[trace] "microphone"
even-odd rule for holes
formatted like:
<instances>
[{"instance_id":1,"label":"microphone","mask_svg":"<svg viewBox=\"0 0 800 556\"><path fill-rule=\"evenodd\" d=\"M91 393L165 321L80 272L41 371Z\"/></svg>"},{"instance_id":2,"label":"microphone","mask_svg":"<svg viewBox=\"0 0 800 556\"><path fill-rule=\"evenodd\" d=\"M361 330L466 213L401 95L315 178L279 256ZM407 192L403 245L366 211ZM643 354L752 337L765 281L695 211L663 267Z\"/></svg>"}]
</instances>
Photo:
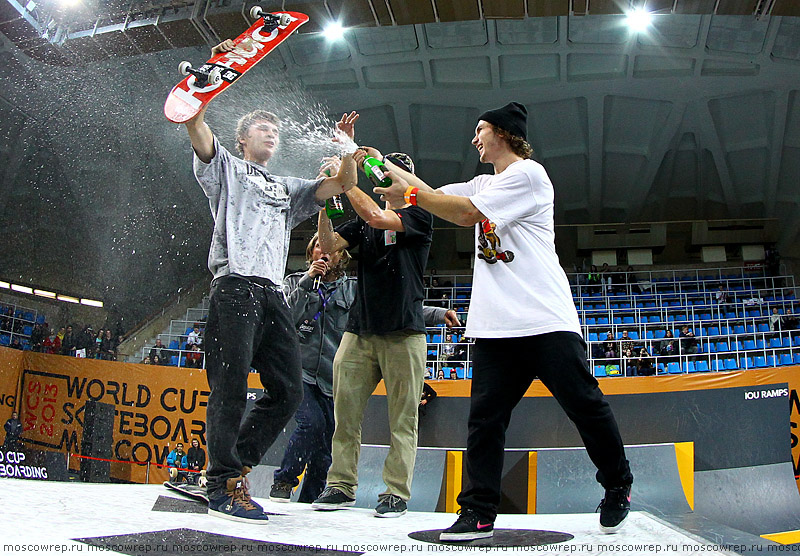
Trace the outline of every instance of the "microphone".
<instances>
[{"instance_id":1,"label":"microphone","mask_svg":"<svg viewBox=\"0 0 800 556\"><path fill-rule=\"evenodd\" d=\"M318 290L320 286L322 277L322 275L319 275L315 277L313 284L313 288L314 290ZM324 256L319 259L327 263L328 262L328 258Z\"/></svg>"}]
</instances>

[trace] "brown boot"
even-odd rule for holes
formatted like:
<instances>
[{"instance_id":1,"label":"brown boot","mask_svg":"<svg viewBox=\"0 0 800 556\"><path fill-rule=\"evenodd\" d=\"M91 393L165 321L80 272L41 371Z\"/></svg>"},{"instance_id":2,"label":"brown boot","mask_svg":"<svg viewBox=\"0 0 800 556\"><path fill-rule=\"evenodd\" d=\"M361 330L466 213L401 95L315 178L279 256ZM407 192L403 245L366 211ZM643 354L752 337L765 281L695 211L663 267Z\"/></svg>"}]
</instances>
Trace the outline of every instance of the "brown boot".
<instances>
[{"instance_id":1,"label":"brown boot","mask_svg":"<svg viewBox=\"0 0 800 556\"><path fill-rule=\"evenodd\" d=\"M256 523L268 523L268 518L261 507L251 501L249 495L245 495L244 482L244 478L241 476L231 478L226 481L226 492L224 496L216 498L209 499L208 514L214 516L237 521Z\"/></svg>"},{"instance_id":2,"label":"brown boot","mask_svg":"<svg viewBox=\"0 0 800 556\"><path fill-rule=\"evenodd\" d=\"M261 506L255 502L252 501L249 491L249 481L246 476L252 471L252 468L248 466L243 466L242 473L242 485L243 495L249 503L254 505L259 508L261 508Z\"/></svg>"}]
</instances>

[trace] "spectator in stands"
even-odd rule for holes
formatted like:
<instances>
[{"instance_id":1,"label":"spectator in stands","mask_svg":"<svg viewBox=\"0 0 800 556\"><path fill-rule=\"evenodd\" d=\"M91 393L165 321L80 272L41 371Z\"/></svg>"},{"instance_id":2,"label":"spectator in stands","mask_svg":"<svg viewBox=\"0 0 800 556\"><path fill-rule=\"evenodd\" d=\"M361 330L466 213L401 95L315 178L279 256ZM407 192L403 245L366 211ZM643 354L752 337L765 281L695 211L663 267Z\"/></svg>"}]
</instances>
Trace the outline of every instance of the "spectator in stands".
<instances>
[{"instance_id":1,"label":"spectator in stands","mask_svg":"<svg viewBox=\"0 0 800 556\"><path fill-rule=\"evenodd\" d=\"M473 370L466 460L467 486L456 499L462 510L457 522L438 536L441 541L467 541L491 536L501 496L505 434L514 409L534 379L540 379L576 425L591 457L598 467L597 478L606 490L600 508L600 528L606 533L616 532L623 524L630 511L630 489L633 479L615 418L588 366L581 328L568 283L554 247L554 188L543 166L529 159L533 151L526 141L527 109L516 102L505 106L480 115L472 142L484 163L493 164L494 174L483 174L466 182L447 185L435 191L419 179L399 170L390 171L391 187L374 189L392 203L411 202L447 220L463 226L477 225L477 256L474 262L474 288L466 334L476 338Z\"/></svg>"},{"instance_id":2,"label":"spectator in stands","mask_svg":"<svg viewBox=\"0 0 800 556\"><path fill-rule=\"evenodd\" d=\"M37 322L34 325L30 336L31 350L35 352L42 352L43 348L44 338L47 337L47 332L44 325Z\"/></svg>"},{"instance_id":3,"label":"spectator in stands","mask_svg":"<svg viewBox=\"0 0 800 556\"><path fill-rule=\"evenodd\" d=\"M638 279L636 275L633 267L629 265L625 272L624 278L631 293L641 292L641 290L638 286Z\"/></svg>"},{"instance_id":4,"label":"spectator in stands","mask_svg":"<svg viewBox=\"0 0 800 556\"><path fill-rule=\"evenodd\" d=\"M450 381L451 380L457 380L458 378L456 369L452 368L451 368L449 376Z\"/></svg>"},{"instance_id":5,"label":"spectator in stands","mask_svg":"<svg viewBox=\"0 0 800 556\"><path fill-rule=\"evenodd\" d=\"M76 339L73 333L73 329L71 325L68 325L67 327L61 343L61 351L62 355L73 356L75 355L76 345Z\"/></svg>"},{"instance_id":6,"label":"spectator in stands","mask_svg":"<svg viewBox=\"0 0 800 556\"><path fill-rule=\"evenodd\" d=\"M116 360L116 342L112 336L112 332L110 328L105 330L105 335L101 343L101 359L105 360L112 361Z\"/></svg>"},{"instance_id":7,"label":"spectator in stands","mask_svg":"<svg viewBox=\"0 0 800 556\"><path fill-rule=\"evenodd\" d=\"M446 334L444 342L439 347L439 360L444 362L450 360L454 357L456 349L456 345L453 343L452 334Z\"/></svg>"},{"instance_id":8,"label":"spectator in stands","mask_svg":"<svg viewBox=\"0 0 800 556\"><path fill-rule=\"evenodd\" d=\"M621 368L625 370L625 376L636 376L637 372L637 360L634 355L632 347L628 347L622 351L623 361L622 359Z\"/></svg>"},{"instance_id":9,"label":"spectator in stands","mask_svg":"<svg viewBox=\"0 0 800 556\"><path fill-rule=\"evenodd\" d=\"M54 353L53 345L53 341L49 333L49 327L48 330L48 334L44 338L42 346L42 352L50 354ZM46 322L45 325L46 327Z\"/></svg>"},{"instance_id":10,"label":"spectator in stands","mask_svg":"<svg viewBox=\"0 0 800 556\"><path fill-rule=\"evenodd\" d=\"M604 358L613 358L617 357L618 351L618 344L614 338L612 331L608 331L604 344Z\"/></svg>"},{"instance_id":11,"label":"spectator in stands","mask_svg":"<svg viewBox=\"0 0 800 556\"><path fill-rule=\"evenodd\" d=\"M723 306L728 305L728 293L725 289L723 285L720 285L718 290L715 295L715 299L718 305Z\"/></svg>"},{"instance_id":12,"label":"spectator in stands","mask_svg":"<svg viewBox=\"0 0 800 556\"><path fill-rule=\"evenodd\" d=\"M794 330L798 328L798 315L789 310L784 318L784 329L789 330Z\"/></svg>"},{"instance_id":13,"label":"spectator in stands","mask_svg":"<svg viewBox=\"0 0 800 556\"><path fill-rule=\"evenodd\" d=\"M86 358L92 357L92 351L94 347L94 334L91 325L86 325L76 337L76 356Z\"/></svg>"},{"instance_id":14,"label":"spectator in stands","mask_svg":"<svg viewBox=\"0 0 800 556\"><path fill-rule=\"evenodd\" d=\"M442 368L439 368L436 374L436 380L443 380L445 379L444 372Z\"/></svg>"},{"instance_id":15,"label":"spectator in stands","mask_svg":"<svg viewBox=\"0 0 800 556\"><path fill-rule=\"evenodd\" d=\"M687 325L681 328L680 339L681 354L688 355L698 353L698 344L694 333Z\"/></svg>"},{"instance_id":16,"label":"spectator in stands","mask_svg":"<svg viewBox=\"0 0 800 556\"><path fill-rule=\"evenodd\" d=\"M775 246L771 244L765 251L765 264L767 276L775 277L779 275L780 271L780 256L779 252ZM780 284L776 283L774 285L770 284L769 287L780 287Z\"/></svg>"},{"instance_id":17,"label":"spectator in stands","mask_svg":"<svg viewBox=\"0 0 800 556\"><path fill-rule=\"evenodd\" d=\"M616 267L613 273L610 273L611 285L611 293L616 294L620 294L625 293L626 289L626 274L622 271L621 267Z\"/></svg>"},{"instance_id":18,"label":"spectator in stands","mask_svg":"<svg viewBox=\"0 0 800 556\"><path fill-rule=\"evenodd\" d=\"M152 360L157 354L162 361L168 362L172 354L167 348L166 346L163 346L161 339L157 338L154 346L150 349L149 354Z\"/></svg>"},{"instance_id":19,"label":"spectator in stands","mask_svg":"<svg viewBox=\"0 0 800 556\"><path fill-rule=\"evenodd\" d=\"M610 268L607 262L603 264L600 270L600 280L602 295L606 296L611 293L611 281Z\"/></svg>"},{"instance_id":20,"label":"spectator in stands","mask_svg":"<svg viewBox=\"0 0 800 556\"><path fill-rule=\"evenodd\" d=\"M149 365L151 365L151 358L148 354L147 357L146 355L142 361L142 364Z\"/></svg>"},{"instance_id":21,"label":"spectator in stands","mask_svg":"<svg viewBox=\"0 0 800 556\"><path fill-rule=\"evenodd\" d=\"M203 360L203 354L200 348L200 344L192 344L189 351L185 357L185 366L188 368L202 368Z\"/></svg>"},{"instance_id":22,"label":"spectator in stands","mask_svg":"<svg viewBox=\"0 0 800 556\"><path fill-rule=\"evenodd\" d=\"M151 365L158 366L164 365L167 363L162 362L162 361L158 355L154 355L151 359Z\"/></svg>"},{"instance_id":23,"label":"spectator in stands","mask_svg":"<svg viewBox=\"0 0 800 556\"><path fill-rule=\"evenodd\" d=\"M601 288L601 277L599 273L598 269L596 265L591 265L590 270L587 279L587 284L590 292L595 293L600 292Z\"/></svg>"},{"instance_id":24,"label":"spectator in stands","mask_svg":"<svg viewBox=\"0 0 800 556\"><path fill-rule=\"evenodd\" d=\"M18 450L22 447L20 439L23 429L22 423L18 418L18 413L14 410L11 416L4 425L5 433L5 438L1 450L4 452L8 450Z\"/></svg>"},{"instance_id":25,"label":"spectator in stands","mask_svg":"<svg viewBox=\"0 0 800 556\"><path fill-rule=\"evenodd\" d=\"M191 442L191 446L187 452L186 456L187 464L186 468L190 470L188 475L189 481L196 485L203 469L204 469L206 462L206 453L200 445L198 439L194 438Z\"/></svg>"},{"instance_id":26,"label":"spectator in stands","mask_svg":"<svg viewBox=\"0 0 800 556\"><path fill-rule=\"evenodd\" d=\"M653 360L646 348L642 347L639 353L639 359L637 365L636 374L639 376L651 376L656 374L656 371Z\"/></svg>"},{"instance_id":27,"label":"spectator in stands","mask_svg":"<svg viewBox=\"0 0 800 556\"><path fill-rule=\"evenodd\" d=\"M18 336L14 335L12 339L9 346L12 349L23 350L23 346Z\"/></svg>"},{"instance_id":28,"label":"spectator in stands","mask_svg":"<svg viewBox=\"0 0 800 556\"><path fill-rule=\"evenodd\" d=\"M168 468L170 478L170 482L178 483L181 482L188 482L187 469L188 464L187 455L184 451L184 447L182 443L178 442L174 450L169 453L166 461Z\"/></svg>"},{"instance_id":29,"label":"spectator in stands","mask_svg":"<svg viewBox=\"0 0 800 556\"><path fill-rule=\"evenodd\" d=\"M101 359L102 352L101 348L103 339L105 335L104 329L100 328L97 334L94 339L93 358L97 359Z\"/></svg>"},{"instance_id":30,"label":"spectator in stands","mask_svg":"<svg viewBox=\"0 0 800 556\"><path fill-rule=\"evenodd\" d=\"M784 321L783 316L779 312L778 308L774 307L772 310L772 313L769 318L769 327L771 332L780 331L783 329Z\"/></svg>"},{"instance_id":31,"label":"spectator in stands","mask_svg":"<svg viewBox=\"0 0 800 556\"><path fill-rule=\"evenodd\" d=\"M678 355L678 351L675 339L672 330L667 330L663 339L659 342L658 351L661 356L671 356Z\"/></svg>"},{"instance_id":32,"label":"spectator in stands","mask_svg":"<svg viewBox=\"0 0 800 556\"><path fill-rule=\"evenodd\" d=\"M623 330L622 335L619 341L619 349L623 354L628 351L632 352L634 348L634 344L633 340L629 335L627 330Z\"/></svg>"},{"instance_id":33,"label":"spectator in stands","mask_svg":"<svg viewBox=\"0 0 800 556\"><path fill-rule=\"evenodd\" d=\"M421 396L426 355L426 324L436 324L425 317L422 301L424 294L423 271L427 262L433 231L433 218L428 212L407 203L387 203L383 210L366 192L356 187L345 193L359 218L341 224L335 231L324 211L319 214L318 227L320 247L327 252L359 247L358 277L354 306L334 361L335 431L332 440L332 463L327 475L326 488L312 505L313 509L328 510L354 505L357 484L361 429L365 405L380 380L385 380L390 418L390 448L384 464L383 477L387 489L379 495L376 514L383 517L396 517L406 513L414 469L418 430L418 407ZM433 309L437 321L451 326L461 326L454 310ZM407 155L387 155L387 160L393 159L413 171L413 163ZM357 151L353 158L362 167L367 149ZM370 155L382 160L382 155L374 149L369 149Z\"/></svg>"},{"instance_id":34,"label":"spectator in stands","mask_svg":"<svg viewBox=\"0 0 800 556\"><path fill-rule=\"evenodd\" d=\"M195 325L192 330L189 334L187 338L186 345L188 350L192 345L197 345L201 346L203 342L200 327L197 325Z\"/></svg>"},{"instance_id":35,"label":"spectator in stands","mask_svg":"<svg viewBox=\"0 0 800 556\"><path fill-rule=\"evenodd\" d=\"M459 340L455 346L455 350L451 360L457 362L467 362L469 359L469 344L471 343L466 336L462 336Z\"/></svg>"},{"instance_id":36,"label":"spectator in stands","mask_svg":"<svg viewBox=\"0 0 800 556\"><path fill-rule=\"evenodd\" d=\"M437 397L437 393L427 382L423 382L423 388L418 410L420 416L424 416L427 412L427 410L431 402Z\"/></svg>"}]
</instances>

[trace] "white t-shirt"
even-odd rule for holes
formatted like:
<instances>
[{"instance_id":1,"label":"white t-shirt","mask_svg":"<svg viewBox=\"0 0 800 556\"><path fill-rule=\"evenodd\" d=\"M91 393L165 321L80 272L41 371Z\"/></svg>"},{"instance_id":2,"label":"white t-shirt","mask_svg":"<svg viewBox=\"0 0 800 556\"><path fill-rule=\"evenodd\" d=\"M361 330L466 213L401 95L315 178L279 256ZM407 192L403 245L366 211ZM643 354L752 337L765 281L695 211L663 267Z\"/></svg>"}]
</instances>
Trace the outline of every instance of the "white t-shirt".
<instances>
[{"instance_id":1,"label":"white t-shirt","mask_svg":"<svg viewBox=\"0 0 800 556\"><path fill-rule=\"evenodd\" d=\"M495 227L496 243L492 243L491 229L487 239L482 230L489 228L489 223L478 223L476 229L476 244L477 254L466 331L467 336L478 338L522 337L558 331L582 333L567 279L555 251L553 211L554 190L544 167L532 160L521 160L510 165L502 173L494 175L480 175L467 182L447 185L438 190L445 194L469 197L473 204ZM497 261L490 264L487 259Z\"/></svg>"}]
</instances>

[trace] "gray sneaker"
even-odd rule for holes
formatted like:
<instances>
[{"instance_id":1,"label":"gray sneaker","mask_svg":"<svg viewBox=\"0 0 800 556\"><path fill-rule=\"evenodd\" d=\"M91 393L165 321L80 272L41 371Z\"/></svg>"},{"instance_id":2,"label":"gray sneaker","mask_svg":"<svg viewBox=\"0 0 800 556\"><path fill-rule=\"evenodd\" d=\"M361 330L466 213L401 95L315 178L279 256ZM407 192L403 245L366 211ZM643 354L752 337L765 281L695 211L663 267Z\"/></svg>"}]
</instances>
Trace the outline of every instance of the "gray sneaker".
<instances>
[{"instance_id":1,"label":"gray sneaker","mask_svg":"<svg viewBox=\"0 0 800 556\"><path fill-rule=\"evenodd\" d=\"M327 487L322 493L311 505L311 508L315 510L335 510L355 505L355 499L350 497L337 487Z\"/></svg>"},{"instance_id":2,"label":"gray sneaker","mask_svg":"<svg viewBox=\"0 0 800 556\"><path fill-rule=\"evenodd\" d=\"M403 515L407 512L407 505L405 501L396 495L390 494L381 497L379 505L375 508L376 517L389 518L399 517Z\"/></svg>"}]
</instances>

